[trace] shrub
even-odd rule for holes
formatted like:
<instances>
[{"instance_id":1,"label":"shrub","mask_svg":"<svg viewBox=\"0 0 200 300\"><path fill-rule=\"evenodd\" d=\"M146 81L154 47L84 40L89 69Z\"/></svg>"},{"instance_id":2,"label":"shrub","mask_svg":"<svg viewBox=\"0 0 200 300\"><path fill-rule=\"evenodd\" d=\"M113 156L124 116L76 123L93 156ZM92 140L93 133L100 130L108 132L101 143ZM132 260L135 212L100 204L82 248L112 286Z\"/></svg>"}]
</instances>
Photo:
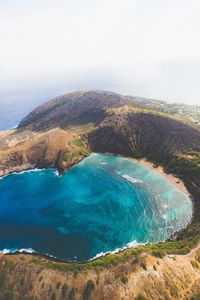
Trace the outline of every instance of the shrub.
<instances>
[{"instance_id":1,"label":"shrub","mask_svg":"<svg viewBox=\"0 0 200 300\"><path fill-rule=\"evenodd\" d=\"M199 263L195 260L192 260L191 263L194 268L199 268L200 267Z\"/></svg>"},{"instance_id":2,"label":"shrub","mask_svg":"<svg viewBox=\"0 0 200 300\"><path fill-rule=\"evenodd\" d=\"M153 252L152 250L152 255L159 258L163 258L165 256L165 252L161 250L154 250Z\"/></svg>"},{"instance_id":3,"label":"shrub","mask_svg":"<svg viewBox=\"0 0 200 300\"><path fill-rule=\"evenodd\" d=\"M62 296L65 297L66 297L68 288L68 286L65 282L62 287Z\"/></svg>"},{"instance_id":4,"label":"shrub","mask_svg":"<svg viewBox=\"0 0 200 300\"><path fill-rule=\"evenodd\" d=\"M88 279L87 284L84 290L83 295L83 300L89 300L91 296L91 294L93 290L95 287L95 285L93 281L91 280L89 280Z\"/></svg>"},{"instance_id":5,"label":"shrub","mask_svg":"<svg viewBox=\"0 0 200 300\"><path fill-rule=\"evenodd\" d=\"M149 300L147 298L142 295L138 295L135 299L136 300Z\"/></svg>"},{"instance_id":6,"label":"shrub","mask_svg":"<svg viewBox=\"0 0 200 300\"><path fill-rule=\"evenodd\" d=\"M141 262L140 265L144 270L147 270L147 266L145 262Z\"/></svg>"},{"instance_id":7,"label":"shrub","mask_svg":"<svg viewBox=\"0 0 200 300\"><path fill-rule=\"evenodd\" d=\"M29 289L32 290L33 289L33 285L32 281L29 285Z\"/></svg>"},{"instance_id":8,"label":"shrub","mask_svg":"<svg viewBox=\"0 0 200 300\"><path fill-rule=\"evenodd\" d=\"M44 288L44 281L41 285L41 288Z\"/></svg>"},{"instance_id":9,"label":"shrub","mask_svg":"<svg viewBox=\"0 0 200 300\"><path fill-rule=\"evenodd\" d=\"M121 281L124 285L125 284L128 282L128 277L127 276L123 274L121 277Z\"/></svg>"},{"instance_id":10,"label":"shrub","mask_svg":"<svg viewBox=\"0 0 200 300\"><path fill-rule=\"evenodd\" d=\"M23 276L20 280L20 285L23 286L25 282L25 280Z\"/></svg>"},{"instance_id":11,"label":"shrub","mask_svg":"<svg viewBox=\"0 0 200 300\"><path fill-rule=\"evenodd\" d=\"M54 292L51 297L51 300L56 300L56 294Z\"/></svg>"},{"instance_id":12,"label":"shrub","mask_svg":"<svg viewBox=\"0 0 200 300\"><path fill-rule=\"evenodd\" d=\"M191 300L200 300L200 294L197 295L193 296L192 296Z\"/></svg>"},{"instance_id":13,"label":"shrub","mask_svg":"<svg viewBox=\"0 0 200 300\"><path fill-rule=\"evenodd\" d=\"M195 258L200 264L200 251L199 249L196 253Z\"/></svg>"},{"instance_id":14,"label":"shrub","mask_svg":"<svg viewBox=\"0 0 200 300\"><path fill-rule=\"evenodd\" d=\"M72 288L69 295L68 300L74 300L75 299L76 289L74 288Z\"/></svg>"}]
</instances>

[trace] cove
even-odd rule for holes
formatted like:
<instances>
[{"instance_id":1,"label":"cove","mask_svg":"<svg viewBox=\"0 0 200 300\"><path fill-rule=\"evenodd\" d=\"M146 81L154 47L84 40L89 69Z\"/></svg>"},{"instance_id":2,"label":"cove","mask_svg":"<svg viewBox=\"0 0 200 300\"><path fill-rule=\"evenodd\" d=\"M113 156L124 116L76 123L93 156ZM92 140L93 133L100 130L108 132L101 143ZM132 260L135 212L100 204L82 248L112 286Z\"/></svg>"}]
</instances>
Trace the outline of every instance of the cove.
<instances>
[{"instance_id":1,"label":"cove","mask_svg":"<svg viewBox=\"0 0 200 300\"><path fill-rule=\"evenodd\" d=\"M192 217L192 202L188 195L178 190L176 186L155 171L122 157L118 156L93 153L60 177L54 169L29 171L6 176L0 180L0 251L14 251L22 249L30 249L38 253L50 255L60 259L72 261L85 261L93 258L101 254L135 244L152 243L166 240L175 232L185 227L190 221Z\"/></svg>"}]
</instances>

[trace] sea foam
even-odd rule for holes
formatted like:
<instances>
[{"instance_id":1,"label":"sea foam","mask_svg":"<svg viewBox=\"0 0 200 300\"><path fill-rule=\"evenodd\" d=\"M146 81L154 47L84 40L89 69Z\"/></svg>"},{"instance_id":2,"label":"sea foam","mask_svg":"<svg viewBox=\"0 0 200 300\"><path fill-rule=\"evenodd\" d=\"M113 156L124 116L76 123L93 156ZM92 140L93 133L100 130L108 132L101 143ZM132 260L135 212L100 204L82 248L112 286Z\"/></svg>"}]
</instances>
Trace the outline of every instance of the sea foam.
<instances>
[{"instance_id":1,"label":"sea foam","mask_svg":"<svg viewBox=\"0 0 200 300\"><path fill-rule=\"evenodd\" d=\"M0 250L1 255L2 254L12 254L17 252L22 253L28 253L32 254L30 253L35 253L35 251L31 248L24 248L16 249L18 248L12 249L14 248L10 249L6 248L2 250Z\"/></svg>"},{"instance_id":2,"label":"sea foam","mask_svg":"<svg viewBox=\"0 0 200 300\"><path fill-rule=\"evenodd\" d=\"M142 180L140 180L136 178L134 178L128 175L124 175L120 176L122 177L128 181L132 183L142 183Z\"/></svg>"}]
</instances>

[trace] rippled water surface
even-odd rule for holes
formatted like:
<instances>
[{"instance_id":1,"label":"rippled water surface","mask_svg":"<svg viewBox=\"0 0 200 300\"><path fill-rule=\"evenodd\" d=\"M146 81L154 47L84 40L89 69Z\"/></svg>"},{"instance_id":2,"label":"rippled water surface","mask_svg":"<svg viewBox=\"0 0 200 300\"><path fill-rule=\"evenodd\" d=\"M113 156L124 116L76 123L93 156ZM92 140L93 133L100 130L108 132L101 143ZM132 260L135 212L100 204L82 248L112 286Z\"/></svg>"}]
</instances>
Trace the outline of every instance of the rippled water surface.
<instances>
[{"instance_id":1,"label":"rippled water surface","mask_svg":"<svg viewBox=\"0 0 200 300\"><path fill-rule=\"evenodd\" d=\"M55 170L39 170L10 175L0 180L0 250L6 250L32 249L37 252L51 255L61 259L82 261L90 259L103 252L113 251L131 244L164 241L174 232L187 225L192 216L192 204L190 198L185 194L181 192L165 178L154 171L122 157L99 154L93 154L60 177Z\"/></svg>"}]
</instances>

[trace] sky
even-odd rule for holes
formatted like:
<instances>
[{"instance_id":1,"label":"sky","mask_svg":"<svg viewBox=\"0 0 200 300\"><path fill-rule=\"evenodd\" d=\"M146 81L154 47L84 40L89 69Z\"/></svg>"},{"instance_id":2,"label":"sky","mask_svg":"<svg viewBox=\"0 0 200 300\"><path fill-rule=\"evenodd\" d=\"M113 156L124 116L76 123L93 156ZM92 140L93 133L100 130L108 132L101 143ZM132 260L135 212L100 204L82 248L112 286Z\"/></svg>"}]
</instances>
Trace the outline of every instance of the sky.
<instances>
[{"instance_id":1,"label":"sky","mask_svg":"<svg viewBox=\"0 0 200 300\"><path fill-rule=\"evenodd\" d=\"M41 103L55 96L79 89L102 89L129 95L161 99L163 100L184 102L190 104L200 104L200 20L199 16L200 6L200 0L55 0L0 0L0 129L9 126L13 126L28 112Z\"/></svg>"}]
</instances>

